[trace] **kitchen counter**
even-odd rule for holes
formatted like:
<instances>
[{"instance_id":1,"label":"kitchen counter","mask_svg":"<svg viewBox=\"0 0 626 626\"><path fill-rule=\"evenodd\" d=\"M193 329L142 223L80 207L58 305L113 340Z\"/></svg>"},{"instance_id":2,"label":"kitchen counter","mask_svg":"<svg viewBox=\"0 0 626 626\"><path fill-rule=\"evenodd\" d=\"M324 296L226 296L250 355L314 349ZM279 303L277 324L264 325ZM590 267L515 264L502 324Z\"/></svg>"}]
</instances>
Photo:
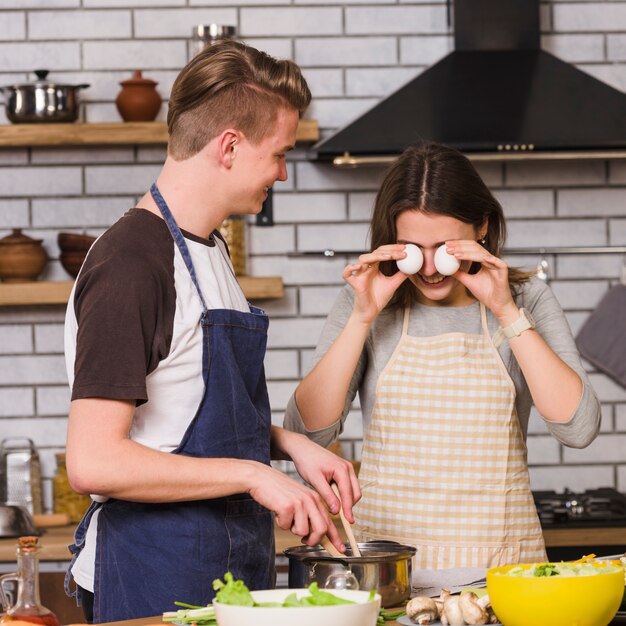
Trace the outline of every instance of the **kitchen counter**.
<instances>
[{"instance_id":1,"label":"kitchen counter","mask_svg":"<svg viewBox=\"0 0 626 626\"><path fill-rule=\"evenodd\" d=\"M153 616L155 617L141 618L135 619L115 622L111 622L107 623L106 622L107 626L164 626L160 616ZM398 623L394 620L385 622L386 626L398 626ZM77 626L72 624L68 626ZM347 624L346 626L351 626Z\"/></svg>"},{"instance_id":2,"label":"kitchen counter","mask_svg":"<svg viewBox=\"0 0 626 626\"><path fill-rule=\"evenodd\" d=\"M568 546L575 546L599 544L606 545L626 545L626 527L595 528L579 528L545 529L544 535L547 547ZM68 546L73 540L74 525L61 527L46 529L40 540L41 550L40 561L70 561ZM283 550L294 545L299 545L297 538L288 531L276 528L276 553L282 555ZM15 562L16 539L0 539L0 562ZM340 524L336 524L340 532L345 541Z\"/></svg>"},{"instance_id":3,"label":"kitchen counter","mask_svg":"<svg viewBox=\"0 0 626 626\"><path fill-rule=\"evenodd\" d=\"M550 546L586 545L599 542L608 545L626 545L626 528L596 528L592 529L554 529L545 531L546 543ZM40 540L42 548L40 558L43 567L49 562L53 562L65 569L63 562L69 561L70 554L67 546L73 541L74 525L46 529ZM43 588L45 584L45 576L52 578L47 586L51 589L42 588L42 602L57 613L64 624L72 624L80 622L83 613L71 603L70 607L62 591L62 572L56 573L40 574ZM15 563L16 539L0 539L0 563L5 563L8 568L10 563ZM296 538L289 532L276 528L276 554L282 556L282 551L291 546L298 545ZM109 623L109 626L135 626L162 625L160 616ZM612 624L626 624L626 619L616 619ZM385 626L397 626L397 621L388 621ZM340 530L340 524L336 524Z\"/></svg>"},{"instance_id":4,"label":"kitchen counter","mask_svg":"<svg viewBox=\"0 0 626 626\"><path fill-rule=\"evenodd\" d=\"M60 527L48 528L42 533L39 543L41 547L40 561L69 561L71 557L68 547L73 541L74 525ZM281 555L286 548L299 544L297 538L290 532L276 527L275 537L276 541L276 553ZM12 537L7 539L0 539L0 562L15 562L17 539ZM342 537L346 540L342 529L338 528Z\"/></svg>"},{"instance_id":5,"label":"kitchen counter","mask_svg":"<svg viewBox=\"0 0 626 626\"><path fill-rule=\"evenodd\" d=\"M155 616L153 617L143 618L107 623L107 626L164 626L160 616ZM626 624L626 620L620 615L613 620L609 626L622 626ZM397 620L385 621L385 626L399 626ZM74 623L68 626L75 626Z\"/></svg>"}]
</instances>

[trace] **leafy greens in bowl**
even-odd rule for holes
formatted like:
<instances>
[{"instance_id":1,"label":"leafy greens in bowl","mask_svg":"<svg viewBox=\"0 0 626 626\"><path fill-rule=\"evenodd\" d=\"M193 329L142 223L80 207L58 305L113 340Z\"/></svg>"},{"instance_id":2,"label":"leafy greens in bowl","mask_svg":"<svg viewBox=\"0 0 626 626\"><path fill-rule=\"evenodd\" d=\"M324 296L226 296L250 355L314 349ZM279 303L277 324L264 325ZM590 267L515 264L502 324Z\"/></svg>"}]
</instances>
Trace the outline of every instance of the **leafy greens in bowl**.
<instances>
[{"instance_id":1,"label":"leafy greens in bowl","mask_svg":"<svg viewBox=\"0 0 626 626\"><path fill-rule=\"evenodd\" d=\"M177 606L186 607L176 611L163 613L163 621L181 624L195 624L199 626L286 626L318 626L322 624L326 626L376 626L381 603L381 596L373 591L337 590L329 591L320 590L315 582L306 589L279 589L254 591L250 592L243 581L234 579L230 573L225 573L224 581L214 580L213 586L217 593L213 604L205 607L199 607L177 602Z\"/></svg>"}]
</instances>

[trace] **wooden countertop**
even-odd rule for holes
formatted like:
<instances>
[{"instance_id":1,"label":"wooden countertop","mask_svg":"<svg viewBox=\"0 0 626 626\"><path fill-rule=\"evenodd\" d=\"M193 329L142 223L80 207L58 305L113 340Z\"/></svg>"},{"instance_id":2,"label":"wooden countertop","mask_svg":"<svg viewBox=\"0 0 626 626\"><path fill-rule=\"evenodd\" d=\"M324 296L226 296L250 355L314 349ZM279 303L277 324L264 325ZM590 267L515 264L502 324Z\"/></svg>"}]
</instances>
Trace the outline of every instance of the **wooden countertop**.
<instances>
[{"instance_id":1,"label":"wooden countertop","mask_svg":"<svg viewBox=\"0 0 626 626\"><path fill-rule=\"evenodd\" d=\"M626 527L616 527L614 528L580 528L544 529L544 535L547 547L561 547L585 545L626 545ZM40 539L41 550L40 561L66 561L71 559L68 545L73 542L74 525L62 527L47 528ZM293 546L300 545L296 537L289 532L276 527L276 554L281 555L286 548ZM10 562L15 561L16 545L16 538L0 539L0 562ZM336 524L343 539L346 540L340 525Z\"/></svg>"},{"instance_id":2,"label":"wooden countertop","mask_svg":"<svg viewBox=\"0 0 626 626\"><path fill-rule=\"evenodd\" d=\"M68 561L71 557L68 547L73 541L74 525L61 527L45 529L39 540L41 548L40 561ZM275 539L276 543L276 553L282 555L283 551L289 547L296 545L300 545L296 537L290 532L276 527ZM16 537L7 539L0 539L0 562L10 562L16 560ZM342 529L339 534L345 539Z\"/></svg>"},{"instance_id":3,"label":"wooden countertop","mask_svg":"<svg viewBox=\"0 0 626 626\"><path fill-rule=\"evenodd\" d=\"M165 626L161 620L161 616L155 616L153 617L141 618L129 620L115 622L111 622L107 623L106 622L107 626ZM384 622L386 626L396 626L398 623L394 620ZM73 624L71 626L78 626Z\"/></svg>"}]
</instances>

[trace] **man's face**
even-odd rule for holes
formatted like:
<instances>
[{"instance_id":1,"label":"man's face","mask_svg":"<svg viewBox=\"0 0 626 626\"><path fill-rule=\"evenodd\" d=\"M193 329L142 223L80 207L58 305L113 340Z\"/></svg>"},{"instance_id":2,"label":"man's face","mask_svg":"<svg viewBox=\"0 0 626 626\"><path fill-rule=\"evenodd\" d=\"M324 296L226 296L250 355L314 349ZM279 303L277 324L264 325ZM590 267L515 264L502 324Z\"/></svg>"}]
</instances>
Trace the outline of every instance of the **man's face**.
<instances>
[{"instance_id":1,"label":"man's face","mask_svg":"<svg viewBox=\"0 0 626 626\"><path fill-rule=\"evenodd\" d=\"M235 176L233 191L233 206L230 214L255 214L260 212L269 190L275 182L287 180L286 153L294 147L296 140L296 132L299 120L298 110L286 108L280 108L274 126L258 144L252 144L242 133L241 140L232 147L233 166L232 171Z\"/></svg>"}]
</instances>

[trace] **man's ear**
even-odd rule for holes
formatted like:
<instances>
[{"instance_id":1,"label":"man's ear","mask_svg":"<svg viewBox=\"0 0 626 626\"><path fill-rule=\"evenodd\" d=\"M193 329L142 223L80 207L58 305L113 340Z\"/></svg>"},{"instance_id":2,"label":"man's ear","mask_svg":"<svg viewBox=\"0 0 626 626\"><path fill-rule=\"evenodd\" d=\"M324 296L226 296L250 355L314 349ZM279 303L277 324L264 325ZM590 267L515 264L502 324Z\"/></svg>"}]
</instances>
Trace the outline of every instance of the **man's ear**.
<instances>
[{"instance_id":1,"label":"man's ear","mask_svg":"<svg viewBox=\"0 0 626 626\"><path fill-rule=\"evenodd\" d=\"M236 129L227 129L220 134L218 141L219 158L220 162L224 167L228 168L232 167L232 163L236 156L238 146L241 140L241 135Z\"/></svg>"}]
</instances>

